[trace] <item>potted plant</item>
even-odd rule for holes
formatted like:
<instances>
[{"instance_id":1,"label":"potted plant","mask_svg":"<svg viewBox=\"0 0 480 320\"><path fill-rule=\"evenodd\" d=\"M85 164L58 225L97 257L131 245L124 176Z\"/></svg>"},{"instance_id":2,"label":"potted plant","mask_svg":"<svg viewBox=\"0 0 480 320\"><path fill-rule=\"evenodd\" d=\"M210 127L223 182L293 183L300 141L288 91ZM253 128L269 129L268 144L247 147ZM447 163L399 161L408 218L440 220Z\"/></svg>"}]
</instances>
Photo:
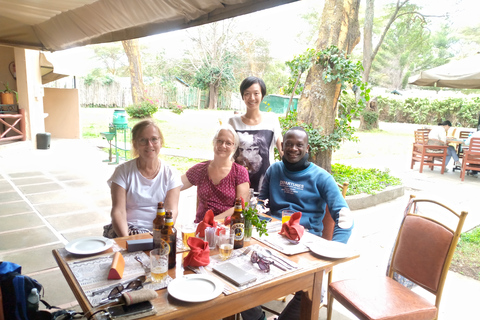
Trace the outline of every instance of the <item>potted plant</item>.
<instances>
[{"instance_id":1,"label":"potted plant","mask_svg":"<svg viewBox=\"0 0 480 320\"><path fill-rule=\"evenodd\" d=\"M255 208L249 207L247 202L245 202L245 207L243 211L245 222L244 237L244 241L250 241L252 235L253 227L254 225L257 231L261 237L263 234L268 235L266 226L267 222L265 220L261 220L258 216L258 210Z\"/></svg>"},{"instance_id":2,"label":"potted plant","mask_svg":"<svg viewBox=\"0 0 480 320\"><path fill-rule=\"evenodd\" d=\"M4 104L13 105L15 101L14 98L14 93L17 97L17 102L18 100L17 92L10 88L8 82L7 83L3 83L5 90L0 93L0 96L1 104Z\"/></svg>"}]
</instances>

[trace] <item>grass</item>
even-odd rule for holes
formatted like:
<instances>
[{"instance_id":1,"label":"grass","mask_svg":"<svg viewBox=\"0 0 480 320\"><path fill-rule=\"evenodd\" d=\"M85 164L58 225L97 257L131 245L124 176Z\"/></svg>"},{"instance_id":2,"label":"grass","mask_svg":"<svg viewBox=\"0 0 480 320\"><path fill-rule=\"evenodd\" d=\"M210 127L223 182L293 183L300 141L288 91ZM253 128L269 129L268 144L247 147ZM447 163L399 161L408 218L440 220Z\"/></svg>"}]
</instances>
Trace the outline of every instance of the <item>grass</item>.
<instances>
[{"instance_id":1,"label":"grass","mask_svg":"<svg viewBox=\"0 0 480 320\"><path fill-rule=\"evenodd\" d=\"M480 245L480 226L470 231L461 235L460 239L455 252L450 269L451 270L480 281L480 250L478 249Z\"/></svg>"}]
</instances>

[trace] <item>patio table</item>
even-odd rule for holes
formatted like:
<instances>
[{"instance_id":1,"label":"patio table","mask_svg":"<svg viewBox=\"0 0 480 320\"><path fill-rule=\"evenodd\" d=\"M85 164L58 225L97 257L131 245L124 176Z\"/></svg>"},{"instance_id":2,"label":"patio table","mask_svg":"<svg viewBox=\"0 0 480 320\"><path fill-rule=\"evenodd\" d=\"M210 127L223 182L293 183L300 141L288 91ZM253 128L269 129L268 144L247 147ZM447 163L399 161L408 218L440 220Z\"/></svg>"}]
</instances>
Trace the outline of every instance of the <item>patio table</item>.
<instances>
[{"instance_id":1,"label":"patio table","mask_svg":"<svg viewBox=\"0 0 480 320\"><path fill-rule=\"evenodd\" d=\"M285 257L298 264L300 268L284 275L227 295L223 294L209 301L198 303L184 302L169 296L167 289L157 290L158 298L152 301L157 313L153 316L146 317L145 319L213 319L227 318L243 311L297 291L303 291L301 319L318 320L322 285L324 271L336 265L358 258L358 254L339 259L331 259L315 256L309 252ZM94 310L78 282L68 263L74 261L83 259L69 253L63 248L52 250L56 261L82 309L86 313ZM187 252L179 252L176 257L177 261L176 267L169 270L169 276L174 278L193 273L190 269L183 269L182 261ZM126 248L126 241L130 239L143 239L151 237L148 233L115 239L117 245L122 248ZM260 242L253 239L245 245L254 245L266 246ZM218 254L217 250L211 250L211 255ZM113 252L112 248L105 252Z\"/></svg>"}]
</instances>

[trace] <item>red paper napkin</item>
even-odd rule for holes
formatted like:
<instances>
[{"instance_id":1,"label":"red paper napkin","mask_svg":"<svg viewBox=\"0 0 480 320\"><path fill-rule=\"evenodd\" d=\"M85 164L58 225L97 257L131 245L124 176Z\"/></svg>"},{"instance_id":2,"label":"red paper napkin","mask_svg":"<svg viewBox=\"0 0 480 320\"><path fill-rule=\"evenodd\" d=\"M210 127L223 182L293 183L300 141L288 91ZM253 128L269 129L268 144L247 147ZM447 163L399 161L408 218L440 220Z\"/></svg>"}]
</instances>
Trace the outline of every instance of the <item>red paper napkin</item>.
<instances>
[{"instance_id":1,"label":"red paper napkin","mask_svg":"<svg viewBox=\"0 0 480 320\"><path fill-rule=\"evenodd\" d=\"M214 219L214 214L212 210L208 210L205 215L203 219L204 220L200 222L197 227L196 234L198 237L203 238L205 237L205 229L208 227L216 227L217 223Z\"/></svg>"},{"instance_id":2,"label":"red paper napkin","mask_svg":"<svg viewBox=\"0 0 480 320\"><path fill-rule=\"evenodd\" d=\"M278 233L281 234L292 240L294 240L299 241L303 235L304 231L304 227L299 224L300 222L301 217L302 213L300 212L295 212L291 217L289 221L285 222L282 226L282 230Z\"/></svg>"},{"instance_id":3,"label":"red paper napkin","mask_svg":"<svg viewBox=\"0 0 480 320\"><path fill-rule=\"evenodd\" d=\"M210 261L209 257L210 251L208 242L206 242L199 238L194 237L190 237L187 241L187 243L191 250L188 254L184 259L184 267L191 266L195 267L204 266L208 265Z\"/></svg>"}]
</instances>

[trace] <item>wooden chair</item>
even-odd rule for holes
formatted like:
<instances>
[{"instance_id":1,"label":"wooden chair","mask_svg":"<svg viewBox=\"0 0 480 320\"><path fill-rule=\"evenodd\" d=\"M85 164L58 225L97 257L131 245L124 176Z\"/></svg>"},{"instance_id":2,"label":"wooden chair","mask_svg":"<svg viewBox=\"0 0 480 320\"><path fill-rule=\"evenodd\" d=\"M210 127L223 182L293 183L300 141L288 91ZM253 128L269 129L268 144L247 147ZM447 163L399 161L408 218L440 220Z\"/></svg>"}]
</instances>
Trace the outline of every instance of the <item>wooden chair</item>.
<instances>
[{"instance_id":1,"label":"wooden chair","mask_svg":"<svg viewBox=\"0 0 480 320\"><path fill-rule=\"evenodd\" d=\"M464 150L463 157L461 174L460 175L461 181L464 181L466 170L471 170L480 171L480 138L472 138L469 145L468 150Z\"/></svg>"},{"instance_id":2,"label":"wooden chair","mask_svg":"<svg viewBox=\"0 0 480 320\"><path fill-rule=\"evenodd\" d=\"M333 237L334 230L335 224L334 220L333 220L329 211L328 206L326 206L326 210L325 215L322 221L324 228L322 232L322 238L331 241ZM346 194L348 189L349 183L345 182L342 184L337 183L337 185L340 189L343 197L346 198ZM329 285L332 281L333 275L333 267L332 269L326 270L325 273L328 273L328 283ZM325 307L327 307L327 304L323 303L321 303L320 308Z\"/></svg>"},{"instance_id":3,"label":"wooden chair","mask_svg":"<svg viewBox=\"0 0 480 320\"><path fill-rule=\"evenodd\" d=\"M416 130L414 134L415 138L415 142L413 144L412 156L411 161L411 168L412 170L416 162L420 162L420 167L419 172L422 173L423 171L423 167L427 165L432 171L434 166L441 166L441 174L445 173L444 172L448 146L432 145L428 145L428 132L423 129L421 130Z\"/></svg>"},{"instance_id":4,"label":"wooden chair","mask_svg":"<svg viewBox=\"0 0 480 320\"><path fill-rule=\"evenodd\" d=\"M410 206L410 210L421 202L422 210L416 214L408 213L403 221L398 234L393 253L388 275L377 279L347 280L334 282L329 285L329 295L327 319L331 320L332 314L332 306L334 298L360 319L393 319L400 320L405 319L412 320L417 319L428 320L437 318L444 285L449 268L467 213L463 211L460 215L449 208L435 201L419 199L412 199L414 206ZM435 296L435 303L431 303L426 299L392 279L394 273L401 275L431 293ZM439 208L450 217L458 220L455 231L430 217L424 216L438 213ZM424 203L428 203L429 210L423 210L428 206Z\"/></svg>"},{"instance_id":5,"label":"wooden chair","mask_svg":"<svg viewBox=\"0 0 480 320\"><path fill-rule=\"evenodd\" d=\"M468 139L469 135L470 135L471 131L460 131L459 135L459 139ZM459 145L458 148L457 152L458 156L460 159L463 158L463 149L462 145Z\"/></svg>"}]
</instances>

